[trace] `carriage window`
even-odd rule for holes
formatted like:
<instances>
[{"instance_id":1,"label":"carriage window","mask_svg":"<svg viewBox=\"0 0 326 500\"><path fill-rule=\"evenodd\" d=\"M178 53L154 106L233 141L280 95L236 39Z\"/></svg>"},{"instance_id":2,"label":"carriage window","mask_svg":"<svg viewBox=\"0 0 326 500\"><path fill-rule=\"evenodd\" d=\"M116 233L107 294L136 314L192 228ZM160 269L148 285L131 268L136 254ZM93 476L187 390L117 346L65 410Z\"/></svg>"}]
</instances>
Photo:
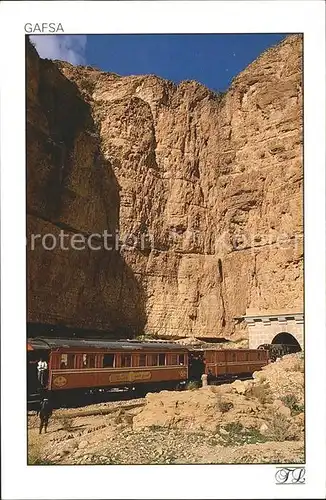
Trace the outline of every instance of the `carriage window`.
<instances>
[{"instance_id":1,"label":"carriage window","mask_svg":"<svg viewBox=\"0 0 326 500\"><path fill-rule=\"evenodd\" d=\"M144 354L140 354L139 357L139 366L146 366L146 355Z\"/></svg>"},{"instance_id":2,"label":"carriage window","mask_svg":"<svg viewBox=\"0 0 326 500\"><path fill-rule=\"evenodd\" d=\"M83 358L82 356L83 362L83 368L94 368L95 366L95 355L93 354L83 354Z\"/></svg>"},{"instance_id":3,"label":"carriage window","mask_svg":"<svg viewBox=\"0 0 326 500\"><path fill-rule=\"evenodd\" d=\"M165 364L165 354L160 354L159 353L158 358L159 363L157 363L161 366L164 366Z\"/></svg>"},{"instance_id":4,"label":"carriage window","mask_svg":"<svg viewBox=\"0 0 326 500\"><path fill-rule=\"evenodd\" d=\"M121 366L124 367L131 367L131 355L129 354L122 354L121 357Z\"/></svg>"},{"instance_id":5,"label":"carriage window","mask_svg":"<svg viewBox=\"0 0 326 500\"><path fill-rule=\"evenodd\" d=\"M184 358L184 354L180 354L179 357L179 365L184 365L184 360L185 362Z\"/></svg>"},{"instance_id":6,"label":"carriage window","mask_svg":"<svg viewBox=\"0 0 326 500\"><path fill-rule=\"evenodd\" d=\"M115 365L115 355L113 354L105 354L103 358L103 366L104 368L109 367L114 367Z\"/></svg>"},{"instance_id":7,"label":"carriage window","mask_svg":"<svg viewBox=\"0 0 326 500\"><path fill-rule=\"evenodd\" d=\"M176 354L171 354L170 359L170 364L172 365L176 365L178 363L177 356Z\"/></svg>"},{"instance_id":8,"label":"carriage window","mask_svg":"<svg viewBox=\"0 0 326 500\"><path fill-rule=\"evenodd\" d=\"M149 356L149 366L157 366L158 362L158 356L157 354L153 354Z\"/></svg>"},{"instance_id":9,"label":"carriage window","mask_svg":"<svg viewBox=\"0 0 326 500\"><path fill-rule=\"evenodd\" d=\"M60 367L61 369L69 367L68 366L68 355L66 354L61 354L60 365Z\"/></svg>"},{"instance_id":10,"label":"carriage window","mask_svg":"<svg viewBox=\"0 0 326 500\"><path fill-rule=\"evenodd\" d=\"M61 354L60 363L60 368L63 369L70 368L74 368L74 361L75 355L71 354Z\"/></svg>"}]
</instances>

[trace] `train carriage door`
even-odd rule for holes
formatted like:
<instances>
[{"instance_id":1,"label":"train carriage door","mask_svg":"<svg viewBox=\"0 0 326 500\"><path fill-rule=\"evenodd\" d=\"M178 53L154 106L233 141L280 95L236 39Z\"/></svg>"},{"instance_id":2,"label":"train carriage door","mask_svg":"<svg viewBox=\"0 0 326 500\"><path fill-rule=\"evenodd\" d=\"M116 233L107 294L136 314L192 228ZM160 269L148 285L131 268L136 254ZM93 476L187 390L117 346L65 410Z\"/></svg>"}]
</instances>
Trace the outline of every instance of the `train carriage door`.
<instances>
[{"instance_id":1,"label":"train carriage door","mask_svg":"<svg viewBox=\"0 0 326 500\"><path fill-rule=\"evenodd\" d=\"M200 380L201 375L206 372L206 357L202 351L193 351L189 353L189 356L187 352L186 359L188 361L186 361L189 366L189 378L193 380Z\"/></svg>"}]
</instances>

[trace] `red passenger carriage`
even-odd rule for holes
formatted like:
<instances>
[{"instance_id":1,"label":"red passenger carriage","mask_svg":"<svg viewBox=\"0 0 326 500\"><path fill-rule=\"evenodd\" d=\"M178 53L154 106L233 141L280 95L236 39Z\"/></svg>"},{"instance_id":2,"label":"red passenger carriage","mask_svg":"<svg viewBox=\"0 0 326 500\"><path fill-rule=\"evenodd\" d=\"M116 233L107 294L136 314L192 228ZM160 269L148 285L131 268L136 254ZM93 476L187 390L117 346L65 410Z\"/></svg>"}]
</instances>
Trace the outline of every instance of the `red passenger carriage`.
<instances>
[{"instance_id":1,"label":"red passenger carriage","mask_svg":"<svg viewBox=\"0 0 326 500\"><path fill-rule=\"evenodd\" d=\"M37 392L37 361L42 358L48 362L48 370L44 384L44 388L53 393L63 392L84 391L91 389L108 389L118 387L125 387L146 386L147 391L153 387L175 387L188 379L188 350L178 344L154 342L146 342L72 339L51 338L28 339L28 388L29 394Z\"/></svg>"},{"instance_id":2,"label":"red passenger carriage","mask_svg":"<svg viewBox=\"0 0 326 500\"><path fill-rule=\"evenodd\" d=\"M236 376L251 376L254 372L259 370L268 363L269 357L268 351L255 349L222 349L220 350L204 350L205 368L205 373L211 375L215 378L230 378Z\"/></svg>"},{"instance_id":3,"label":"red passenger carriage","mask_svg":"<svg viewBox=\"0 0 326 500\"><path fill-rule=\"evenodd\" d=\"M209 375L209 380L229 380L239 377L250 376L269 362L269 354L267 350L257 349L201 349L195 350L173 343L99 340L95 339L34 338L28 340L27 348L28 354L28 391L29 401L39 398L42 389L49 391L53 398L61 401L63 396L70 401L87 393L108 390L115 388L136 389L139 395L152 391L184 387L188 380L200 380L203 373ZM48 368L41 387L37 377L37 363L41 358L47 361Z\"/></svg>"}]
</instances>

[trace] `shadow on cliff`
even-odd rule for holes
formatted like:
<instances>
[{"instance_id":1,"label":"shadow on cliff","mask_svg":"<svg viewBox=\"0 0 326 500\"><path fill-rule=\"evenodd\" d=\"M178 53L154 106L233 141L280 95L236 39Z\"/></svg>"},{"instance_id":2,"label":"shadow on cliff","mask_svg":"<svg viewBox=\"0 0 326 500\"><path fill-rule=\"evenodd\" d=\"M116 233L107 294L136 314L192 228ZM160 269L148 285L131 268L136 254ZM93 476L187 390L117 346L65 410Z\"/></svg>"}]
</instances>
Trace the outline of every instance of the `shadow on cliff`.
<instances>
[{"instance_id":1,"label":"shadow on cliff","mask_svg":"<svg viewBox=\"0 0 326 500\"><path fill-rule=\"evenodd\" d=\"M58 232L61 228L72 234L78 233L87 236L104 228L114 236L119 230L120 188L111 165L102 154L100 136L93 119L90 105L82 96L77 86L63 75L52 61L39 59L35 49L27 39L26 54L27 84L27 126L26 139L27 161L27 214L32 216L45 231L50 224ZM42 247L37 252L27 251L28 323L47 325L44 331L67 335L67 329L112 336L132 336L142 333L146 322L144 289L119 250L92 250L88 248L80 252L74 250L49 252ZM45 281L40 274L47 274L51 277ZM30 334L35 330L31 327Z\"/></svg>"},{"instance_id":2,"label":"shadow on cliff","mask_svg":"<svg viewBox=\"0 0 326 500\"><path fill-rule=\"evenodd\" d=\"M88 328L91 324L97 332L102 331L104 337L106 333L110 336L121 337L133 337L143 333L146 320L145 307L145 295L142 285L135 275L132 269L126 262L123 256L117 251L103 250L99 252L92 252L88 259L88 268L84 286L80 287L80 293L74 321L75 325Z\"/></svg>"}]
</instances>

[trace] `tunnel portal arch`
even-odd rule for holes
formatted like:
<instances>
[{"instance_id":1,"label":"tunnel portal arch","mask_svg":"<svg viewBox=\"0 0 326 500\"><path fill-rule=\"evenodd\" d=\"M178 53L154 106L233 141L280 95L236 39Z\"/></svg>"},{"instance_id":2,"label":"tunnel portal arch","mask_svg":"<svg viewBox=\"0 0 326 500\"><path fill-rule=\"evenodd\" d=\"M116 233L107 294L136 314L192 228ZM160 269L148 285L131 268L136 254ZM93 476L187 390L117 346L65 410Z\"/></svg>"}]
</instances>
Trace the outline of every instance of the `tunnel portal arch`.
<instances>
[{"instance_id":1,"label":"tunnel portal arch","mask_svg":"<svg viewBox=\"0 0 326 500\"><path fill-rule=\"evenodd\" d=\"M291 347L291 351L294 352L298 352L302 350L301 346L297 340L291 333L287 332L279 332L273 339L271 343L274 344L281 344L286 345Z\"/></svg>"},{"instance_id":2,"label":"tunnel portal arch","mask_svg":"<svg viewBox=\"0 0 326 500\"><path fill-rule=\"evenodd\" d=\"M304 347L304 314L299 312L290 313L260 314L247 314L241 317L245 322L247 324L249 336L249 348L255 349L262 344L281 344L291 346L291 351L301 351Z\"/></svg>"}]
</instances>

